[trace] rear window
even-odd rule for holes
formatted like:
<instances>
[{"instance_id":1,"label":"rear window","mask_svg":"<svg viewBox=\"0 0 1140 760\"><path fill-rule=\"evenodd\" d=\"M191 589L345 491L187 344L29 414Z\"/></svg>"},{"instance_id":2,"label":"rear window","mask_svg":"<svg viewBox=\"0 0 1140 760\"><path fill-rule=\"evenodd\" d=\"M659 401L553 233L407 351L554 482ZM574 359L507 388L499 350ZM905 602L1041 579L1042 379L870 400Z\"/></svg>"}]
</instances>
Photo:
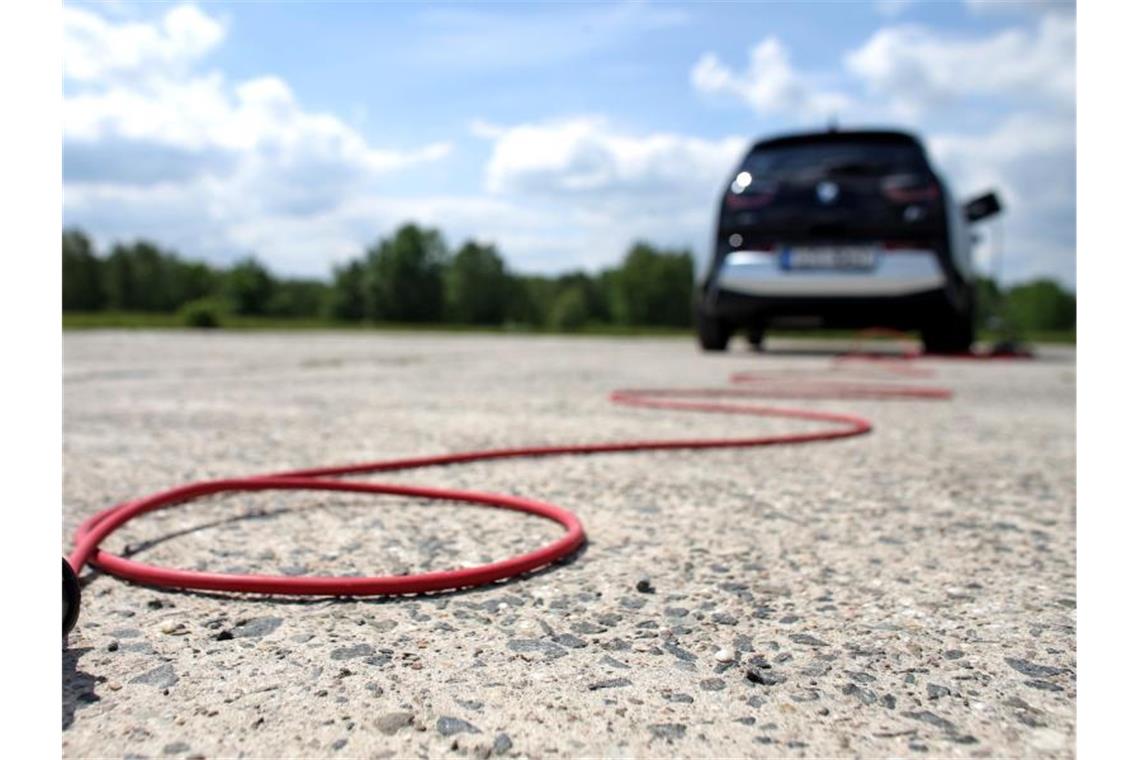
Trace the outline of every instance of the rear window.
<instances>
[{"instance_id":1,"label":"rear window","mask_svg":"<svg viewBox=\"0 0 1140 760\"><path fill-rule=\"evenodd\" d=\"M854 141L830 141L825 142L767 146L755 150L747 156L741 168L756 177L779 179L825 175L869 175L876 176L889 174L923 172L926 166L922 151L917 145L908 142Z\"/></svg>"}]
</instances>

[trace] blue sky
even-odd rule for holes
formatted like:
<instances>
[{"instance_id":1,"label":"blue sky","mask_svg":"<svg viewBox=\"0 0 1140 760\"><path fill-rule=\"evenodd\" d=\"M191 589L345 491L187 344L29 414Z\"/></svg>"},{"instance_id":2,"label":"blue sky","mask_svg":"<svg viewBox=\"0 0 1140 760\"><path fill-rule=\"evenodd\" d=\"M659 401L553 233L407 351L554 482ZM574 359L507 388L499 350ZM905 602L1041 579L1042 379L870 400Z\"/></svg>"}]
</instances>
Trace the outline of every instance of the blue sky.
<instances>
[{"instance_id":1,"label":"blue sky","mask_svg":"<svg viewBox=\"0 0 1140 760\"><path fill-rule=\"evenodd\" d=\"M510 4L220 3L194 4L75 3L64 7L64 223L88 229L100 246L145 235L191 256L222 262L253 252L282 274L321 275L406 219L437 225L453 244L470 237L496 242L513 269L531 273L614 264L634 237L701 250L707 244L716 194L748 141L774 132L822 126L833 116L844 126L899 125L919 130L960 196L997 185L1006 197L1004 280L1052 275L1072 285L1075 277L1075 18L1068 3L964 2ZM991 262L986 243L977 252L983 269Z\"/></svg>"}]
</instances>

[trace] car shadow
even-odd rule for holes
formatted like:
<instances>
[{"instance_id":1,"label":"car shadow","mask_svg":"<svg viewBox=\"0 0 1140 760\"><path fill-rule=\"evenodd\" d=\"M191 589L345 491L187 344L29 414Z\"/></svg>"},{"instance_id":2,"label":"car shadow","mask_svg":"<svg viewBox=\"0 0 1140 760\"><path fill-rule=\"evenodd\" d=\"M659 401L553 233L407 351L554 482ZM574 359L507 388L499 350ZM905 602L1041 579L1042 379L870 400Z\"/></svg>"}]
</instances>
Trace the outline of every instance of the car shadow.
<instances>
[{"instance_id":1,"label":"car shadow","mask_svg":"<svg viewBox=\"0 0 1140 760\"><path fill-rule=\"evenodd\" d=\"M725 358L741 358L741 356L782 358L797 357L835 358L890 359L952 362L966 358L958 355L920 354L916 356L912 355L907 348L854 348L850 346L790 346L784 345L773 347L767 345L760 349L750 348L722 353ZM985 344L981 344L975 350L981 352L976 358L982 360L991 359L998 362L1007 361L1020 362L1025 361L1048 364L1064 364L1072 362L1063 357L1044 355L1039 351L1034 351L1028 356L1006 356L1002 355L986 356L984 352L990 348Z\"/></svg>"}]
</instances>

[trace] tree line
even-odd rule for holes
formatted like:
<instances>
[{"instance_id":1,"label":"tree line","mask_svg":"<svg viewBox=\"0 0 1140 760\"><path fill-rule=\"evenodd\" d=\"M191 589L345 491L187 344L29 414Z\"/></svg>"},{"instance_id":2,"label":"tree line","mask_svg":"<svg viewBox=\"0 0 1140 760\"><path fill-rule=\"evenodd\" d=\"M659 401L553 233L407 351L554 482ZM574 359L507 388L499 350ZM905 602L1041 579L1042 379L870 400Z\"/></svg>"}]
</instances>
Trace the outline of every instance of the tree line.
<instances>
[{"instance_id":1,"label":"tree line","mask_svg":"<svg viewBox=\"0 0 1140 760\"><path fill-rule=\"evenodd\" d=\"M113 311L185 314L187 324L218 324L228 315L328 319L349 323L412 323L492 326L517 325L539 329L572 330L601 325L680 327L689 326L694 262L689 251L661 249L644 242L633 243L619 266L595 274L579 271L557 276L520 275L511 271L494 245L468 241L451 251L438 230L405 223L389 237L380 238L359 257L333 269L331 280L277 277L253 255L224 268L188 260L147 240L114 244L103 256L84 232L75 228L63 232L63 310L71 312Z\"/></svg>"},{"instance_id":2,"label":"tree line","mask_svg":"<svg viewBox=\"0 0 1140 760\"><path fill-rule=\"evenodd\" d=\"M451 251L438 230L405 223L390 236L380 238L359 257L333 269L329 280L277 277L253 255L224 268L184 258L147 240L115 244L101 255L84 232L75 228L63 232L62 259L63 310L73 312L111 311L182 314L186 324L207 326L223 323L227 315L320 319L351 323L412 323L493 326L516 325L535 329L572 330L608 325L682 328L690 325L693 285L693 259L689 251L658 248L646 242L634 242L618 266L593 274L581 271L555 276L518 275L510 270L494 245L468 241ZM1053 280L1041 279L1003 289L990 279L980 278L978 286L978 321L985 328L1002 319L1016 329L1062 331L1075 329L1076 296Z\"/></svg>"}]
</instances>

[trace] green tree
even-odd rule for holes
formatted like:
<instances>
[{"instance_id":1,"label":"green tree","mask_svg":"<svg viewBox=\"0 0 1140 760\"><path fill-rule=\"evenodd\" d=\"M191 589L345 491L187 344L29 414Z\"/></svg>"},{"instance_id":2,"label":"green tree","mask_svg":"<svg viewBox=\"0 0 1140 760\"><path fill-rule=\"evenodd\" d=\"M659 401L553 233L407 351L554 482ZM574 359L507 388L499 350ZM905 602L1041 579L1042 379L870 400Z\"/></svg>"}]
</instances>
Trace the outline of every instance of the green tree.
<instances>
[{"instance_id":1,"label":"green tree","mask_svg":"<svg viewBox=\"0 0 1140 760\"><path fill-rule=\"evenodd\" d=\"M557 330L574 331L582 328L589 322L590 316L588 298L585 288L580 284L575 284L563 289L558 295L551 308L548 323L550 327Z\"/></svg>"},{"instance_id":2,"label":"green tree","mask_svg":"<svg viewBox=\"0 0 1140 760\"><path fill-rule=\"evenodd\" d=\"M362 261L354 260L343 266L334 268L332 286L329 301L329 313L333 318L348 321L362 321L367 315L367 306L364 285L365 266Z\"/></svg>"},{"instance_id":3,"label":"green tree","mask_svg":"<svg viewBox=\"0 0 1140 760\"><path fill-rule=\"evenodd\" d=\"M134 296L136 308L143 311L158 312L172 310L175 306L172 294L169 260L157 246L147 241L138 241L130 248L130 254L133 258L132 275L135 281Z\"/></svg>"},{"instance_id":4,"label":"green tree","mask_svg":"<svg viewBox=\"0 0 1140 760\"><path fill-rule=\"evenodd\" d=\"M180 292L179 269L185 266L173 253L164 252L155 244L143 239L129 244L115 244L103 267L103 278L107 305L112 309L155 312L173 312L185 300L186 295ZM190 296L202 296L204 292L192 290Z\"/></svg>"},{"instance_id":5,"label":"green tree","mask_svg":"<svg viewBox=\"0 0 1140 760\"><path fill-rule=\"evenodd\" d=\"M1007 307L1010 320L1018 328L1030 330L1068 330L1076 327L1076 297L1054 281L1046 279L1040 279L1010 288L1007 297Z\"/></svg>"},{"instance_id":6,"label":"green tree","mask_svg":"<svg viewBox=\"0 0 1140 760\"><path fill-rule=\"evenodd\" d=\"M1004 296L998 284L991 278L984 276L980 276L976 278L975 289L975 323L982 328L992 328L998 325L1003 316L1003 302Z\"/></svg>"},{"instance_id":7,"label":"green tree","mask_svg":"<svg viewBox=\"0 0 1140 760\"><path fill-rule=\"evenodd\" d=\"M543 327L548 325L550 307L557 295L557 284L550 278L538 276L525 276L511 278L511 292L507 316L510 321L533 327Z\"/></svg>"},{"instance_id":8,"label":"green tree","mask_svg":"<svg viewBox=\"0 0 1140 760\"><path fill-rule=\"evenodd\" d=\"M68 230L62 234L62 306L64 310L85 311L93 311L103 308L105 304L105 294L103 281L102 262L96 255L88 237L81 230Z\"/></svg>"},{"instance_id":9,"label":"green tree","mask_svg":"<svg viewBox=\"0 0 1140 760\"><path fill-rule=\"evenodd\" d=\"M108 307L113 310L132 310L136 308L136 300L135 295L137 288L133 271L133 257L130 250L125 246L116 244L112 249L103 267L104 275L104 288Z\"/></svg>"},{"instance_id":10,"label":"green tree","mask_svg":"<svg viewBox=\"0 0 1140 760\"><path fill-rule=\"evenodd\" d=\"M224 292L237 314L248 315L264 315L269 313L270 304L275 292L276 283L267 269L254 257L250 256L240 261L227 271L225 277Z\"/></svg>"},{"instance_id":11,"label":"green tree","mask_svg":"<svg viewBox=\"0 0 1140 760\"><path fill-rule=\"evenodd\" d=\"M222 277L219 272L205 263L184 261L172 255L169 263L172 309L178 309L188 303L220 294L222 286Z\"/></svg>"},{"instance_id":12,"label":"green tree","mask_svg":"<svg viewBox=\"0 0 1140 760\"><path fill-rule=\"evenodd\" d=\"M506 317L510 298L514 295L510 276L501 257L493 246L484 246L474 242L466 242L448 264L445 276L446 315L449 321L467 324L496 325L502 323Z\"/></svg>"},{"instance_id":13,"label":"green tree","mask_svg":"<svg viewBox=\"0 0 1140 760\"><path fill-rule=\"evenodd\" d=\"M364 287L367 316L376 321L419 322L441 322L444 316L444 287L443 276L448 258L445 244L439 232L433 229L423 229L413 224L406 224L399 228L392 239L384 239L367 251L365 259Z\"/></svg>"},{"instance_id":14,"label":"green tree","mask_svg":"<svg viewBox=\"0 0 1140 760\"><path fill-rule=\"evenodd\" d=\"M329 286L317 280L301 279L286 279L278 282L268 305L268 312L276 316L289 317L315 317L323 313L325 304L328 299Z\"/></svg>"},{"instance_id":15,"label":"green tree","mask_svg":"<svg viewBox=\"0 0 1140 760\"><path fill-rule=\"evenodd\" d=\"M659 251L647 243L639 242L633 245L613 277L611 287L613 317L620 323L635 325L687 326L690 322L693 281L693 260L688 251Z\"/></svg>"},{"instance_id":16,"label":"green tree","mask_svg":"<svg viewBox=\"0 0 1140 760\"><path fill-rule=\"evenodd\" d=\"M604 290L602 280L581 271L576 271L556 277L555 283L558 296L569 290L576 290L580 292L585 309L587 323L607 323L611 321L611 315L609 299L607 294Z\"/></svg>"}]
</instances>

